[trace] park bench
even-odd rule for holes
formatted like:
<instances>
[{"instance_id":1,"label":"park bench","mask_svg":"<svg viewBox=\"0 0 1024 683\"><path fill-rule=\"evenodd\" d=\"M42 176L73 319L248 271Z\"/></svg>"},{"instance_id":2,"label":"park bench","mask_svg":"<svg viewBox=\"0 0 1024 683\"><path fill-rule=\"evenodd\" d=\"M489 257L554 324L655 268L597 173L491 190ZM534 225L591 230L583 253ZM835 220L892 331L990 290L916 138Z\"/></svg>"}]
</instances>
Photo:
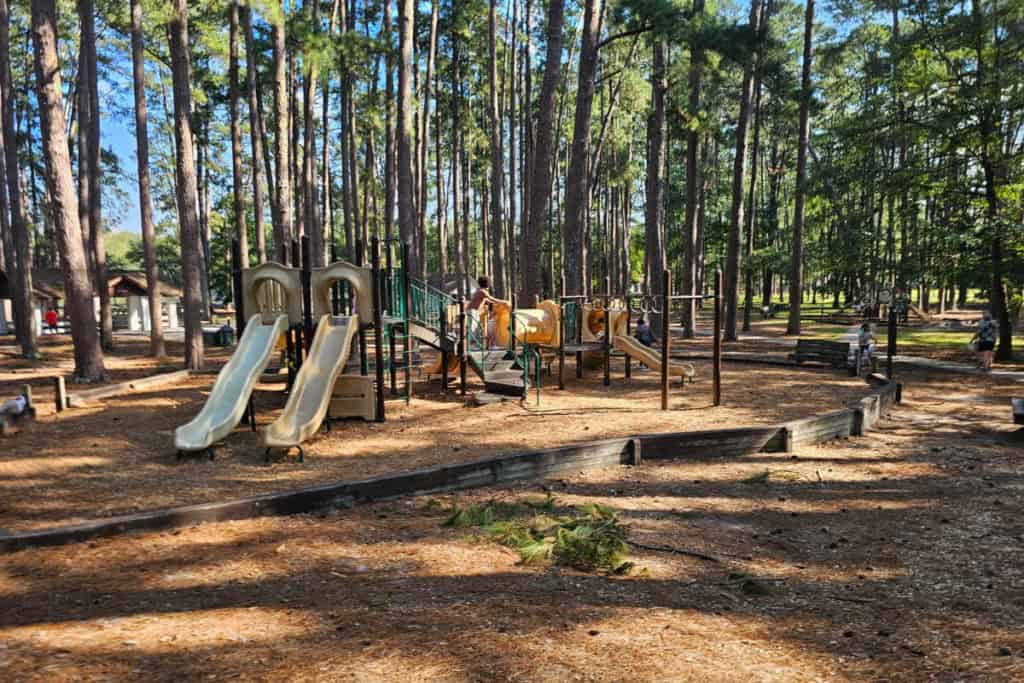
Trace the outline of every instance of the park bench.
<instances>
[{"instance_id":1,"label":"park bench","mask_svg":"<svg viewBox=\"0 0 1024 683\"><path fill-rule=\"evenodd\" d=\"M853 377L857 372L856 362L851 362L851 344L847 342L842 342L823 340L799 339L792 357L798 364L808 361L817 362L839 368L846 368Z\"/></svg>"},{"instance_id":2,"label":"park bench","mask_svg":"<svg viewBox=\"0 0 1024 683\"><path fill-rule=\"evenodd\" d=\"M1011 398L1012 404L1014 423L1017 424L1024 424L1024 399L1020 398Z\"/></svg>"}]
</instances>

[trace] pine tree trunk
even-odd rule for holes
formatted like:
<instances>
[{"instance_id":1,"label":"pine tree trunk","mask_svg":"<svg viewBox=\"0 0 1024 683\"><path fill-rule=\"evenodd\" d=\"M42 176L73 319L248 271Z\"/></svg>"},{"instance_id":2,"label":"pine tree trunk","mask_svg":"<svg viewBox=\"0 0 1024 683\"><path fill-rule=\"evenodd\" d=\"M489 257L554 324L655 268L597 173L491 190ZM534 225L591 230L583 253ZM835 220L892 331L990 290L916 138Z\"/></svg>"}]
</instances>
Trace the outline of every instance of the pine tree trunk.
<instances>
[{"instance_id":1,"label":"pine tree trunk","mask_svg":"<svg viewBox=\"0 0 1024 683\"><path fill-rule=\"evenodd\" d=\"M241 8L241 18L243 23L246 53L246 85L249 111L251 160L251 178L253 201L254 227L256 239L256 247L259 263L264 263L267 259L264 220L263 191L262 182L263 146L264 134L256 84L257 78L256 56L252 28L251 8L246 5Z\"/></svg>"},{"instance_id":2,"label":"pine tree trunk","mask_svg":"<svg viewBox=\"0 0 1024 683\"><path fill-rule=\"evenodd\" d=\"M198 216L196 212L198 192L191 117L190 63L188 36L188 11L187 0L174 0L173 7L167 29L170 49L174 107L174 132L176 152L175 168L177 189L176 193L181 245L182 276L184 295L185 349L185 368L197 370L204 365L204 354L201 318L203 304L200 271L202 263Z\"/></svg>"},{"instance_id":3,"label":"pine tree trunk","mask_svg":"<svg viewBox=\"0 0 1024 683\"><path fill-rule=\"evenodd\" d=\"M290 250L292 215L292 195L290 177L291 154L289 92L287 73L288 59L286 41L285 11L283 0L279 0L277 8L279 15L275 17L273 24L273 45L276 127L275 139L276 213L273 228L274 253L277 257Z\"/></svg>"},{"instance_id":4,"label":"pine tree trunk","mask_svg":"<svg viewBox=\"0 0 1024 683\"><path fill-rule=\"evenodd\" d=\"M510 26L508 52L510 59L510 64L508 80L509 84L508 123L508 148L509 152L508 175L509 183L507 196L508 202L508 221L506 250L507 260L507 290L509 295L516 290L516 281L517 277L515 227L517 216L517 185L516 181L517 149L516 138L518 98L517 89L517 64L516 33L518 29L518 11L519 3L515 0L510 0L512 7L512 22ZM532 306L532 302L520 301L520 307Z\"/></svg>"},{"instance_id":5,"label":"pine tree trunk","mask_svg":"<svg viewBox=\"0 0 1024 683\"><path fill-rule=\"evenodd\" d=\"M387 47L385 62L385 92L384 96L385 112L384 122L385 134L384 183L384 216L385 238L389 240L393 237L393 232L396 203L396 165L395 161L397 128L393 111L394 77L392 21L392 0L385 0L383 4L383 34ZM419 231L420 215L417 221L417 232ZM419 246L419 240L413 241Z\"/></svg>"},{"instance_id":6,"label":"pine tree trunk","mask_svg":"<svg viewBox=\"0 0 1024 683\"><path fill-rule=\"evenodd\" d=\"M88 242L91 252L96 288L100 304L101 347L108 350L113 347L113 324L101 216L100 120L99 115L95 20L95 10L92 0L79 0L78 9L81 28L79 70L79 164L80 222L83 226L88 225Z\"/></svg>"},{"instance_id":7,"label":"pine tree trunk","mask_svg":"<svg viewBox=\"0 0 1024 683\"><path fill-rule=\"evenodd\" d=\"M811 97L811 66L813 54L813 36L814 0L807 0L805 21L799 126L796 190L792 240L789 314L787 329L787 335L799 335L801 331L801 323L800 310L802 301L804 240L803 236L809 133L809 112Z\"/></svg>"},{"instance_id":8,"label":"pine tree trunk","mask_svg":"<svg viewBox=\"0 0 1024 683\"><path fill-rule=\"evenodd\" d=\"M10 229L12 238L13 252L8 255L8 263L13 265L10 270L17 339L23 358L36 358L36 333L32 300L32 270L33 264L31 242L20 178L21 166L19 162L13 107L14 94L10 58L9 13L7 0L0 0L0 114L2 118L2 136L4 141L5 179L11 216Z\"/></svg>"},{"instance_id":9,"label":"pine tree trunk","mask_svg":"<svg viewBox=\"0 0 1024 683\"><path fill-rule=\"evenodd\" d=\"M540 293L542 247L545 223L548 213L556 150L555 128L555 100L560 82L564 15L564 0L550 0L548 4L546 60L537 109L536 136L531 155L529 214L529 221L525 224L520 246L521 250L520 262L521 268L520 301L529 302Z\"/></svg>"},{"instance_id":10,"label":"pine tree trunk","mask_svg":"<svg viewBox=\"0 0 1024 683\"><path fill-rule=\"evenodd\" d=\"M567 291L570 295L582 294L588 289L584 279L585 267L585 239L589 171L588 167L592 108L595 89L595 79L598 57L598 43L602 11L602 0L586 0L583 21L582 43L580 52L574 125L569 164L565 182L565 211L563 232L565 243L563 259Z\"/></svg>"},{"instance_id":11,"label":"pine tree trunk","mask_svg":"<svg viewBox=\"0 0 1024 683\"><path fill-rule=\"evenodd\" d=\"M651 97L652 109L649 115L647 133L647 172L645 186L645 252L647 260L648 287L651 294L657 296L664 295L662 273L666 267L663 243L661 237L661 227L664 214L666 141L667 132L666 93L667 89L666 60L667 47L664 42L658 40L653 44L651 75ZM661 330L661 315L652 313L649 321L653 329ZM662 307L667 311L667 306Z\"/></svg>"},{"instance_id":12,"label":"pine tree trunk","mask_svg":"<svg viewBox=\"0 0 1024 683\"><path fill-rule=\"evenodd\" d=\"M242 149L240 123L240 104L238 60L239 9L237 0L230 0L229 13L229 90L233 191L233 204L235 233L240 245L241 261L238 267L249 268L248 232L246 222L246 211L243 197L244 191Z\"/></svg>"},{"instance_id":13,"label":"pine tree trunk","mask_svg":"<svg viewBox=\"0 0 1024 683\"><path fill-rule=\"evenodd\" d=\"M726 308L724 341L735 341L739 338L737 332L741 262L741 237L745 227L745 181L748 149L747 138L753 101L754 85L755 56L751 55L745 66L740 96L740 107L735 136L736 140L736 152L734 158L732 185L732 198L724 286L724 304ZM750 14L750 28L757 35L760 31L762 0L752 0Z\"/></svg>"},{"instance_id":14,"label":"pine tree trunk","mask_svg":"<svg viewBox=\"0 0 1024 683\"><path fill-rule=\"evenodd\" d=\"M51 211L60 254L65 284L66 312L70 318L75 360L75 380L81 382L98 382L107 379L93 310L92 289L89 278L80 224L75 185L72 175L63 104L56 26L55 0L32 0L32 36L34 45L37 98Z\"/></svg>"},{"instance_id":15,"label":"pine tree trunk","mask_svg":"<svg viewBox=\"0 0 1024 683\"><path fill-rule=\"evenodd\" d=\"M398 83L397 123L399 127L397 137L397 164L398 185L397 189L399 234L403 242L410 243L413 239L417 225L414 204L414 194L415 190L413 164L413 113L412 90L415 4L413 0L399 0L399 10L398 21L400 61ZM408 266L412 272L419 272L419 252L415 249L409 249L412 262Z\"/></svg>"},{"instance_id":16,"label":"pine tree trunk","mask_svg":"<svg viewBox=\"0 0 1024 683\"><path fill-rule=\"evenodd\" d=\"M428 200L428 176L431 122L430 113L431 100L434 95L433 89L435 84L435 67L437 47L439 8L439 0L432 0L431 9L428 50L422 107L422 135L420 141L421 173L420 177L419 200L418 231L423 252L421 267L426 268L427 257L426 250L426 223ZM445 244L441 239L442 234L441 203L440 199L442 178L440 163L437 163L435 180L438 190L438 197L435 206L438 217L437 221L439 244L439 254L444 254ZM436 133L440 139L440 125ZM446 271L442 268L438 268L441 273Z\"/></svg>"},{"instance_id":17,"label":"pine tree trunk","mask_svg":"<svg viewBox=\"0 0 1024 683\"><path fill-rule=\"evenodd\" d=\"M145 87L145 68L143 46L143 10L141 0L131 0L133 83L139 204L145 269L146 275L151 326L150 333L150 350L152 355L159 358L166 355L163 330L162 303L156 249L155 229L153 219L149 157L148 118Z\"/></svg>"},{"instance_id":18,"label":"pine tree trunk","mask_svg":"<svg viewBox=\"0 0 1024 683\"><path fill-rule=\"evenodd\" d=\"M305 227L305 234L309 237L311 259L313 267L323 267L325 253L323 234L319 212L320 205L318 188L315 99L317 89L318 71L315 61L308 54L303 57L305 69L304 81L303 136L303 188ZM310 23L316 33L320 32L319 2L308 3L309 19Z\"/></svg>"},{"instance_id":19,"label":"pine tree trunk","mask_svg":"<svg viewBox=\"0 0 1024 683\"><path fill-rule=\"evenodd\" d=\"M490 0L489 11L488 55L490 104L489 111L490 157L490 201L490 236L492 243L492 289L497 296L504 296L504 226L503 200L504 176L504 157L502 141L502 120L499 107L499 89L500 85L497 60L497 0Z\"/></svg>"},{"instance_id":20,"label":"pine tree trunk","mask_svg":"<svg viewBox=\"0 0 1024 683\"><path fill-rule=\"evenodd\" d=\"M686 152L686 194L684 224L683 267L683 294L692 296L700 293L697 286L698 243L698 205L700 189L703 182L700 160L700 132L691 127L686 134L687 145ZM704 50L695 45L691 45L688 78L689 93L688 108L690 116L696 116L701 105L702 76L704 60ZM697 321L697 300L691 299L683 302L683 314L682 319L684 337L690 339L696 337ZM696 20L704 11L704 0L694 0L693 11Z\"/></svg>"}]
</instances>

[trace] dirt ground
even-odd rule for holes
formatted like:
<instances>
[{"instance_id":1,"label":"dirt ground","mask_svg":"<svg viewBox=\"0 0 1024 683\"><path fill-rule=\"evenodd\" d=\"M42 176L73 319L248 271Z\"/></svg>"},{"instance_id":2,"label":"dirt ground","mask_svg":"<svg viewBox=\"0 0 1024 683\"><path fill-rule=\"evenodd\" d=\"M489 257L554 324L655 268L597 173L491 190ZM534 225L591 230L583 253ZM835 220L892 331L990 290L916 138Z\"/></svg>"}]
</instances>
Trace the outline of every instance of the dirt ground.
<instances>
[{"instance_id":1,"label":"dirt ground","mask_svg":"<svg viewBox=\"0 0 1024 683\"><path fill-rule=\"evenodd\" d=\"M1017 559L1024 536L1024 472L1019 459L1024 436L1011 425L1008 397L1020 389L990 379L917 372L905 375L904 403L869 436L804 448L795 453L646 463L640 467L613 467L520 486L475 491L434 501L407 499L324 514L204 525L180 530L124 536L0 557L0 672L4 680L529 681L1012 681L1024 679L1024 570ZM560 510L595 501L617 509L635 543L700 552L716 562L664 550L633 549L634 572L625 576L590 574L553 566L521 565L515 552L491 541L479 529L444 529L445 509L494 499L514 501L551 492ZM752 578L763 591L741 591L736 575ZM796 397L813 386L806 380L789 390ZM190 472L161 463L159 473Z\"/></svg>"},{"instance_id":2,"label":"dirt ground","mask_svg":"<svg viewBox=\"0 0 1024 683\"><path fill-rule=\"evenodd\" d=\"M13 532L162 507L225 500L345 479L355 479L477 459L499 453L641 433L696 430L775 423L838 408L868 393L864 381L826 370L726 364L723 374L723 406L711 407L710 362L696 362L697 381L682 388L673 382L670 412L661 412L658 373L635 370L632 380L624 381L622 360L614 360L612 386L603 387L601 371L586 371L583 381L576 381L574 364L567 367L567 390L558 391L556 377L545 377L540 405L532 393L529 400L466 408L466 399L453 393L441 395L438 382L416 382L410 406L400 399L388 400L386 423L340 422L305 446L305 463L289 458L266 463L258 434L240 426L218 450L215 462L200 458L177 461L173 443L174 428L189 421L199 411L215 378L211 375L196 376L177 384L137 392L56 414L47 382L37 380L36 399L42 413L38 421L0 445L0 530ZM284 405L280 391L257 392L258 424L265 427ZM111 357L107 364L123 375L153 370L152 360ZM0 366L0 380L12 395L26 371ZM479 392L483 386L473 382L469 390Z\"/></svg>"}]
</instances>

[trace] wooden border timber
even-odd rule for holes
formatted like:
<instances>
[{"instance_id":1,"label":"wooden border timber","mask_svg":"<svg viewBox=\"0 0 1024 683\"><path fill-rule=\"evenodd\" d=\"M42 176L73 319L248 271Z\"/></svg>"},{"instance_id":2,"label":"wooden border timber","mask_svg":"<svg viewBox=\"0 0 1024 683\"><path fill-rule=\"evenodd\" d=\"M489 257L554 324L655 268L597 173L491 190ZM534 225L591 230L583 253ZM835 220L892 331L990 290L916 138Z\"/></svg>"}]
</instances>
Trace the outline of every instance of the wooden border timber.
<instances>
[{"instance_id":1,"label":"wooden border timber","mask_svg":"<svg viewBox=\"0 0 1024 683\"><path fill-rule=\"evenodd\" d=\"M900 384L887 382L849 408L780 425L695 432L651 434L571 444L368 479L340 481L317 486L229 501L162 509L15 534L0 536L0 553L78 542L135 531L152 531L201 523L294 514L349 507L357 503L481 487L515 481L538 479L561 473L639 463L647 459L735 457L760 452L777 452L866 431L899 401Z\"/></svg>"},{"instance_id":2,"label":"wooden border timber","mask_svg":"<svg viewBox=\"0 0 1024 683\"><path fill-rule=\"evenodd\" d=\"M81 390L67 395L67 406L72 407L83 407L96 400L116 396L133 391L152 388L182 381L192 375L192 371L187 369L153 375L131 381L108 385L92 389Z\"/></svg>"}]
</instances>

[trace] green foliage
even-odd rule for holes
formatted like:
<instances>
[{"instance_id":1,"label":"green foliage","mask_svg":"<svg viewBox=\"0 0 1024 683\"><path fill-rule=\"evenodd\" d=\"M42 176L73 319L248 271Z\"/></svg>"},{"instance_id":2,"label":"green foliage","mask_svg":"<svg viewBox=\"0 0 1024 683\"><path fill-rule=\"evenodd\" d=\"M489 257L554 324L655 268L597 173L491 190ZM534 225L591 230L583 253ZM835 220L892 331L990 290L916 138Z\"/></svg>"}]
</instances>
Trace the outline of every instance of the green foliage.
<instances>
[{"instance_id":1,"label":"green foliage","mask_svg":"<svg viewBox=\"0 0 1024 683\"><path fill-rule=\"evenodd\" d=\"M494 501L452 510L442 525L451 528L481 527L491 540L517 550L524 564L548 562L585 571L601 571L622 574L632 569L633 565L625 560L628 553L628 527L622 524L614 510L597 504L586 504L570 515L555 515L556 500L550 494L542 500L527 499L518 503L506 503ZM524 516L532 511L532 517Z\"/></svg>"}]
</instances>

